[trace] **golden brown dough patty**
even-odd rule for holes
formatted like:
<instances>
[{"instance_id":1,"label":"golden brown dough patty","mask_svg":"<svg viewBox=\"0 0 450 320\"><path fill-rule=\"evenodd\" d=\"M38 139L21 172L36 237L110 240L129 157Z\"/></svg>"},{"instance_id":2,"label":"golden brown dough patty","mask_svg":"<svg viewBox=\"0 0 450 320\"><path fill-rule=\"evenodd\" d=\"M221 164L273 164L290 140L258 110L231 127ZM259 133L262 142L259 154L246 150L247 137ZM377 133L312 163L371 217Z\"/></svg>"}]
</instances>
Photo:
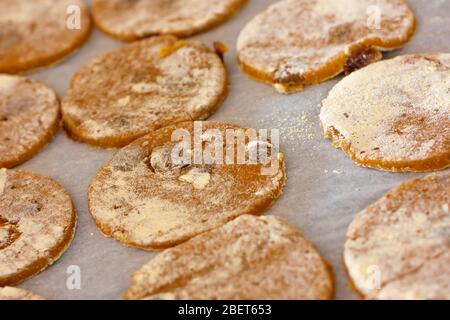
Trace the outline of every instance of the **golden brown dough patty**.
<instances>
[{"instance_id":1,"label":"golden brown dough patty","mask_svg":"<svg viewBox=\"0 0 450 320\"><path fill-rule=\"evenodd\" d=\"M180 132L189 137L195 136L196 127L193 122L185 122L158 130L137 140L121 150L98 173L89 186L89 209L97 225L104 235L112 237L127 245L145 249L160 249L173 246L201 233L219 226L243 214L260 215L279 197L285 181L284 156L273 148L272 160L273 164L255 163L241 163L236 160L219 162L206 160L211 150L221 150L233 145L212 137L224 136L231 131L243 132L243 128L218 122L196 122L202 125L201 136L206 138L199 146L193 140L183 153L188 159L184 159L180 162L174 160L173 155L179 153L180 142L174 142L173 138ZM204 155L200 161L195 161L195 155L199 153ZM255 145L249 141L244 147ZM261 138L261 143L269 143Z\"/></svg>"},{"instance_id":2,"label":"golden brown dough patty","mask_svg":"<svg viewBox=\"0 0 450 320\"><path fill-rule=\"evenodd\" d=\"M74 235L76 223L76 214L70 197L60 185L51 179L37 174L18 171L9 171L1 168L0 173L0 287L17 284L42 271L55 262L64 252L68 247Z\"/></svg>"},{"instance_id":3,"label":"golden brown dough patty","mask_svg":"<svg viewBox=\"0 0 450 320\"><path fill-rule=\"evenodd\" d=\"M344 260L351 279L357 290L367 299L393 299L397 300L410 299L450 299L450 233L450 172L407 181L357 215L349 228L345 245Z\"/></svg>"},{"instance_id":4,"label":"golden brown dough patty","mask_svg":"<svg viewBox=\"0 0 450 320\"><path fill-rule=\"evenodd\" d=\"M35 294L24 289L9 287L3 287L5 288L0 288L0 300L43 300L45 299L40 296Z\"/></svg>"},{"instance_id":5,"label":"golden brown dough patty","mask_svg":"<svg viewBox=\"0 0 450 320\"><path fill-rule=\"evenodd\" d=\"M88 8L83 0L0 0L0 73L17 73L52 64L65 57L83 45L90 35L92 24Z\"/></svg>"},{"instance_id":6,"label":"golden brown dough patty","mask_svg":"<svg viewBox=\"0 0 450 320\"><path fill-rule=\"evenodd\" d=\"M415 30L415 17L404 0L283 0L272 5L249 22L240 34L237 45L238 57L242 69L255 79L272 84L279 93L288 93L302 90L304 86L319 83L335 76L343 71L349 73L381 58L381 51L390 50L401 47L411 38Z\"/></svg>"},{"instance_id":7,"label":"golden brown dough patty","mask_svg":"<svg viewBox=\"0 0 450 320\"><path fill-rule=\"evenodd\" d=\"M6 167L11 168L20 164L32 157L40 150L49 143L59 128L60 120L60 103L54 91L39 82L19 76L0 75L0 168Z\"/></svg>"},{"instance_id":8,"label":"golden brown dough patty","mask_svg":"<svg viewBox=\"0 0 450 320\"><path fill-rule=\"evenodd\" d=\"M98 27L106 33L121 40L135 40L150 36L169 34L179 36L187 36L210 29L223 22L244 6L248 0L173 0L169 1L165 0L126 0L94 0L93 5L93 11L94 19Z\"/></svg>"},{"instance_id":9,"label":"golden brown dough patty","mask_svg":"<svg viewBox=\"0 0 450 320\"><path fill-rule=\"evenodd\" d=\"M331 271L312 244L304 238L296 229L280 218L272 216L259 217L244 215L221 227L198 236L178 246L162 252L132 276L132 284L125 295L125 299L153 299L208 300L215 299L224 300L237 299L242 300L305 299L330 299L333 294L333 287Z\"/></svg>"},{"instance_id":10,"label":"golden brown dough patty","mask_svg":"<svg viewBox=\"0 0 450 320\"><path fill-rule=\"evenodd\" d=\"M206 119L217 109L227 94L227 76L225 67L219 56L201 43L181 41L172 36L162 36L139 41L97 57L76 73L71 81L71 85L62 102L63 119L65 126L73 137L100 147L121 147L152 131L177 122Z\"/></svg>"},{"instance_id":11,"label":"golden brown dough patty","mask_svg":"<svg viewBox=\"0 0 450 320\"><path fill-rule=\"evenodd\" d=\"M443 169L450 167L450 54L419 54L407 55L376 63L354 73L337 84L323 102L320 117L325 137L330 138L334 146L342 148L353 161L362 166L391 171L415 171L419 172Z\"/></svg>"}]
</instances>

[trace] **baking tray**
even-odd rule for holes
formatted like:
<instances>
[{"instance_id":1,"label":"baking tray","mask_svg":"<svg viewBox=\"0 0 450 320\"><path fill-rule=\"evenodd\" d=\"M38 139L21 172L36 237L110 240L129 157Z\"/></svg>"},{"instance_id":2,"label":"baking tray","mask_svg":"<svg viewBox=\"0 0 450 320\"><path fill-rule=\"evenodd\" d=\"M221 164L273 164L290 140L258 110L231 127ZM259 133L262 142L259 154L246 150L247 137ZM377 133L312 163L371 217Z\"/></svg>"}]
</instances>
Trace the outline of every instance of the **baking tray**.
<instances>
[{"instance_id":1,"label":"baking tray","mask_svg":"<svg viewBox=\"0 0 450 320\"><path fill-rule=\"evenodd\" d=\"M245 8L228 22L213 30L194 37L211 46L214 41L224 41L231 49L225 57L231 84L229 96L212 119L255 128L280 129L282 151L286 154L288 179L283 195L267 213L284 217L314 243L322 254L331 264L336 276L336 299L354 299L358 297L348 286L348 279L342 264L342 255L346 230L356 213L363 209L399 183L420 175L381 172L356 166L340 151L333 148L328 140L323 139L318 117L321 102L340 77L322 84L308 87L304 92L286 96L277 94L272 87L253 81L240 71L236 61L235 45L239 32L251 18L276 0L252 0ZM52 143L43 151L19 168L37 172L50 176L62 184L72 196L78 213L78 226L75 239L69 249L57 263L39 275L24 282L21 287L30 289L49 299L120 299L130 283L130 275L153 257L154 253L128 248L113 240L102 236L92 221L87 208L87 189L91 179L102 165L111 158L115 150L101 150L71 140L61 130ZM418 19L417 35L404 48L384 55L388 58L401 54L419 52L450 52L450 0L408 0ZM69 59L52 68L31 73L30 77L40 80L54 89L61 98L67 89L72 74L95 56L121 46L121 42L112 39L95 30L87 44ZM71 286L70 272L79 268L81 275L81 288Z\"/></svg>"}]
</instances>

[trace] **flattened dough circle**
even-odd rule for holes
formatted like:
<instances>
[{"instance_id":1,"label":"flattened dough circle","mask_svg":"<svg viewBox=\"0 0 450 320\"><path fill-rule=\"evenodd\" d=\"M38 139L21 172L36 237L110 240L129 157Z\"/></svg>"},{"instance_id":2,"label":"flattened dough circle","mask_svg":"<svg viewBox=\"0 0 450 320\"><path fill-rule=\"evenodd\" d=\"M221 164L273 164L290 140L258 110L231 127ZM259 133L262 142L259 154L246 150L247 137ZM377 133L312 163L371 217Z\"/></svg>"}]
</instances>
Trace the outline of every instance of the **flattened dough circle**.
<instances>
[{"instance_id":1,"label":"flattened dough circle","mask_svg":"<svg viewBox=\"0 0 450 320\"><path fill-rule=\"evenodd\" d=\"M94 20L97 26L106 33L116 38L123 40L134 40L156 35L165 35L169 34L179 36L189 36L212 28L223 22L230 17L244 6L248 0L173 0L169 1L165 0L126 0L94 0L93 5L93 12Z\"/></svg>"},{"instance_id":2,"label":"flattened dough circle","mask_svg":"<svg viewBox=\"0 0 450 320\"><path fill-rule=\"evenodd\" d=\"M219 226L243 214L262 214L280 195L285 181L284 158L281 153L274 154L276 164L267 176L262 170L264 164L241 164L234 162L230 164L206 164L203 160L199 164L190 160L187 165L173 164L172 155L180 144L172 141L172 135L182 131L193 138L195 127L192 121L163 128L137 140L121 150L98 173L89 186L89 209L97 225L104 235L112 237L127 245L144 249L161 249L173 246L201 233ZM228 130L244 130L239 127L218 122L203 122L202 125L205 136L210 132L220 133L224 136ZM217 141L219 148L226 148L225 141L222 145L219 140L211 140L203 145L206 151ZM190 148L191 155L195 153L193 139Z\"/></svg>"},{"instance_id":3,"label":"flattened dough circle","mask_svg":"<svg viewBox=\"0 0 450 320\"><path fill-rule=\"evenodd\" d=\"M37 174L20 171L9 171L1 168L0 173L0 287L17 284L42 271L55 262L66 250L70 244L75 233L76 219L76 214L70 197L64 189L52 179Z\"/></svg>"},{"instance_id":4,"label":"flattened dough circle","mask_svg":"<svg viewBox=\"0 0 450 320\"><path fill-rule=\"evenodd\" d=\"M349 228L345 245L344 258L345 264L351 279L358 292L368 299L391 299L395 300L412 299L450 299L450 250L449 246L450 214L449 208L450 202L450 173L432 175L403 183L378 201L357 215Z\"/></svg>"},{"instance_id":5,"label":"flattened dough circle","mask_svg":"<svg viewBox=\"0 0 450 320\"><path fill-rule=\"evenodd\" d=\"M311 243L304 238L296 229L280 218L272 216L259 217L244 215L221 227L198 236L174 248L169 249L159 254L132 276L132 284L125 295L125 299L227 300L231 300L316 299L331 299L333 292L333 284L331 270Z\"/></svg>"},{"instance_id":6,"label":"flattened dough circle","mask_svg":"<svg viewBox=\"0 0 450 320\"><path fill-rule=\"evenodd\" d=\"M284 0L274 4L258 15L242 30L237 43L238 59L243 70L255 79L272 84L279 93L288 93L302 90L305 85L320 83L341 73L344 69L351 71L381 58L380 51L391 50L403 46L412 36L415 30L415 20L414 15L404 0Z\"/></svg>"},{"instance_id":7,"label":"flattened dough circle","mask_svg":"<svg viewBox=\"0 0 450 320\"><path fill-rule=\"evenodd\" d=\"M220 57L201 43L194 41L190 42L180 41L175 36L160 36L136 42L97 57L76 73L71 81L71 85L62 102L63 120L66 128L73 137L99 147L122 147L147 133L177 122L206 119L219 107L226 95L228 86L226 69Z\"/></svg>"},{"instance_id":8,"label":"flattened dough circle","mask_svg":"<svg viewBox=\"0 0 450 320\"><path fill-rule=\"evenodd\" d=\"M49 65L59 61L83 45L90 35L92 24L88 7L82 0L41 0L37 1L23 0L0 0L0 73L17 73Z\"/></svg>"},{"instance_id":9,"label":"flattened dough circle","mask_svg":"<svg viewBox=\"0 0 450 320\"><path fill-rule=\"evenodd\" d=\"M402 56L373 64L348 76L334 87L323 102L320 118L325 136L332 139L333 145L342 148L353 161L362 166L391 171L415 171L419 172L443 169L450 166L450 54L417 54Z\"/></svg>"},{"instance_id":10,"label":"flattened dough circle","mask_svg":"<svg viewBox=\"0 0 450 320\"><path fill-rule=\"evenodd\" d=\"M60 103L54 91L39 82L19 76L0 75L0 168L11 168L20 164L29 159L49 143L59 128L60 122Z\"/></svg>"}]
</instances>

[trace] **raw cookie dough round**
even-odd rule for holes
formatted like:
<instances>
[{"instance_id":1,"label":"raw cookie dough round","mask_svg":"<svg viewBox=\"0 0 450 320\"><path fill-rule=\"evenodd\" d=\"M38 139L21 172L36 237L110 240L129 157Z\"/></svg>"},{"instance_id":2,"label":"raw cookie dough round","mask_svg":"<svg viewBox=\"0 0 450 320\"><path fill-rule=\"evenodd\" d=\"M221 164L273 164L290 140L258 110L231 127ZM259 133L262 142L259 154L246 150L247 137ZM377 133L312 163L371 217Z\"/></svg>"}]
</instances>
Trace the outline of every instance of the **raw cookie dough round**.
<instances>
[{"instance_id":1,"label":"raw cookie dough round","mask_svg":"<svg viewBox=\"0 0 450 320\"><path fill-rule=\"evenodd\" d=\"M146 0L129 1L117 0L94 0L93 5L93 12L94 20L99 29L116 38L123 40L134 40L156 35L170 34L178 36L188 36L213 28L226 20L243 7L248 0L174 0L170 1L164 0L154 0L150 1Z\"/></svg>"},{"instance_id":2,"label":"raw cookie dough round","mask_svg":"<svg viewBox=\"0 0 450 320\"><path fill-rule=\"evenodd\" d=\"M71 87L63 99L62 106L64 124L74 138L102 147L121 147L152 131L177 122L206 119L217 109L226 96L228 83L225 66L219 56L201 43L181 41L172 36L155 37L131 44L96 58L86 66L76 73L71 83Z\"/></svg>"},{"instance_id":3,"label":"raw cookie dough round","mask_svg":"<svg viewBox=\"0 0 450 320\"><path fill-rule=\"evenodd\" d=\"M391 171L412 171L421 172L442 169L450 167L450 54L417 54L403 56L373 64L352 74L337 84L323 102L320 118L325 136L331 139L334 146L341 148L353 161L362 166Z\"/></svg>"},{"instance_id":4,"label":"raw cookie dough round","mask_svg":"<svg viewBox=\"0 0 450 320\"><path fill-rule=\"evenodd\" d=\"M432 175L404 183L381 199L357 215L348 230L344 256L345 264L355 288L367 299L450 299L450 232L450 172L439 175Z\"/></svg>"},{"instance_id":5,"label":"raw cookie dough round","mask_svg":"<svg viewBox=\"0 0 450 320\"><path fill-rule=\"evenodd\" d=\"M92 25L88 8L82 0L41 0L37 1L23 0L0 0L0 73L17 73L52 64L62 59L80 47L89 37Z\"/></svg>"},{"instance_id":6,"label":"raw cookie dough round","mask_svg":"<svg viewBox=\"0 0 450 320\"><path fill-rule=\"evenodd\" d=\"M11 168L20 164L32 157L40 150L49 143L59 128L60 120L60 104L56 95L51 89L36 81L22 77L6 75L0 75L0 168Z\"/></svg>"},{"instance_id":7,"label":"raw cookie dough round","mask_svg":"<svg viewBox=\"0 0 450 320\"><path fill-rule=\"evenodd\" d=\"M76 222L76 214L71 199L65 190L57 183L51 179L37 174L18 171L9 171L1 168L0 173L0 286L15 285L40 272L56 261L68 247L74 235Z\"/></svg>"},{"instance_id":8,"label":"raw cookie dough round","mask_svg":"<svg viewBox=\"0 0 450 320\"><path fill-rule=\"evenodd\" d=\"M132 276L132 284L125 295L125 299L218 300L262 300L287 299L306 300L331 299L333 295L333 283L331 270L312 244L303 237L296 229L280 218L273 216L259 217L244 215L221 227L198 236L178 246L162 252Z\"/></svg>"},{"instance_id":9,"label":"raw cookie dough round","mask_svg":"<svg viewBox=\"0 0 450 320\"><path fill-rule=\"evenodd\" d=\"M391 50L402 46L413 36L415 29L415 17L404 0L284 0L272 5L249 22L240 34L237 45L238 59L243 70L255 79L272 84L279 93L288 93L302 90L305 85L320 83L337 75L343 71L350 72L382 58L380 51Z\"/></svg>"},{"instance_id":10,"label":"raw cookie dough round","mask_svg":"<svg viewBox=\"0 0 450 320\"><path fill-rule=\"evenodd\" d=\"M110 162L103 167L93 180L89 188L89 209L97 225L104 235L112 237L127 245L144 249L162 249L176 245L204 232L219 226L243 214L262 214L280 195L285 181L284 156L271 147L271 164L260 164L264 161L253 164L238 164L242 162L225 160L214 165L209 156L211 147L220 150L226 147L225 134L232 131L245 133L242 128L217 122L196 122L195 126L202 125L202 134L195 128L193 122L186 122L158 130L134 142L117 153ZM175 161L171 154L178 154L180 145L177 139L172 140L172 134L176 138L179 133L191 138L191 144L183 154L187 158ZM194 154L201 154L201 145L194 148L194 134L200 139L210 140L203 143L204 162ZM231 155L231 152L223 151L224 155Z\"/></svg>"},{"instance_id":11,"label":"raw cookie dough round","mask_svg":"<svg viewBox=\"0 0 450 320\"><path fill-rule=\"evenodd\" d=\"M40 296L26 290L18 288L8 287L3 287L5 288L0 288L0 300L46 300Z\"/></svg>"}]
</instances>

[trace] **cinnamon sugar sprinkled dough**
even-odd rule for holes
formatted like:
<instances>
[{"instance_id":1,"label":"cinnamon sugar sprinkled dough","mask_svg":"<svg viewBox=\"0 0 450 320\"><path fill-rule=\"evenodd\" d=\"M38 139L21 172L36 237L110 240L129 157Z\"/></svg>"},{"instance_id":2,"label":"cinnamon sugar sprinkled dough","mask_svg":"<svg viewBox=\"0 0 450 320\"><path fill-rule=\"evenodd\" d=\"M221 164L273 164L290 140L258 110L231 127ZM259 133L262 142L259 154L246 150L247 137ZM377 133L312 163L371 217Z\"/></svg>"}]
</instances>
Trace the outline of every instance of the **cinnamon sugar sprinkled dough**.
<instances>
[{"instance_id":1,"label":"cinnamon sugar sprinkled dough","mask_svg":"<svg viewBox=\"0 0 450 320\"><path fill-rule=\"evenodd\" d=\"M130 246L146 249L160 249L173 246L201 233L219 226L243 214L262 214L279 196L285 181L283 154L278 154L278 169L273 176L261 175L262 164L204 165L179 165L172 162L171 153L177 142L171 142L172 133L179 129L186 129L193 136L194 125L192 121L163 128L134 142L117 153L111 161L102 168L93 180L89 188L89 209L97 225L104 235L114 238ZM243 129L238 127L216 122L203 122L203 130L216 129L224 135L227 129ZM205 142L204 149L209 144Z\"/></svg>"},{"instance_id":2,"label":"cinnamon sugar sprinkled dough","mask_svg":"<svg viewBox=\"0 0 450 320\"><path fill-rule=\"evenodd\" d=\"M81 46L88 38L92 25L88 9L83 0L41 0L37 1L23 0L0 0L0 72L11 73L16 73L51 64L63 58ZM77 6L80 10L80 29L67 28L69 21L72 27L72 19L70 6Z\"/></svg>"},{"instance_id":3,"label":"cinnamon sugar sprinkled dough","mask_svg":"<svg viewBox=\"0 0 450 320\"><path fill-rule=\"evenodd\" d=\"M3 287L5 288L0 288L0 300L45 300L42 297L26 290L18 288L8 287Z\"/></svg>"},{"instance_id":4,"label":"cinnamon sugar sprinkled dough","mask_svg":"<svg viewBox=\"0 0 450 320\"><path fill-rule=\"evenodd\" d=\"M442 169L450 166L450 54L417 54L398 57L394 59L376 63L354 73L337 84L324 101L320 116L325 136L332 139L335 146L343 149L357 164L378 169L397 171L426 171Z\"/></svg>"},{"instance_id":5,"label":"cinnamon sugar sprinkled dough","mask_svg":"<svg viewBox=\"0 0 450 320\"><path fill-rule=\"evenodd\" d=\"M227 77L225 67L218 55L198 42L179 42L177 38L172 36L160 36L134 43L96 58L86 66L76 73L71 83L71 87L64 98L62 104L64 125L75 138L100 147L121 147L154 130L177 122L207 119L218 107L227 94Z\"/></svg>"},{"instance_id":6,"label":"cinnamon sugar sprinkled dough","mask_svg":"<svg viewBox=\"0 0 450 320\"><path fill-rule=\"evenodd\" d=\"M69 245L74 235L76 220L76 215L70 197L62 187L54 181L46 177L40 175L18 171L4 171L0 174L5 175L3 181L3 192L0 196L0 287L19 283L45 269L59 258Z\"/></svg>"},{"instance_id":7,"label":"cinnamon sugar sprinkled dough","mask_svg":"<svg viewBox=\"0 0 450 320\"><path fill-rule=\"evenodd\" d=\"M450 172L439 175L432 175L404 183L381 199L357 215L348 230L344 253L345 263L351 278L357 290L365 297L369 299L450 299L450 232Z\"/></svg>"},{"instance_id":8,"label":"cinnamon sugar sprinkled dough","mask_svg":"<svg viewBox=\"0 0 450 320\"><path fill-rule=\"evenodd\" d=\"M221 227L198 236L178 246L162 252L132 276L133 283L125 295L125 299L217 299L221 300L236 299L255 299L259 300L274 299L330 299L333 294L333 288L331 271L312 244L308 241L293 227L280 218L272 216L258 217L244 215Z\"/></svg>"},{"instance_id":9,"label":"cinnamon sugar sprinkled dough","mask_svg":"<svg viewBox=\"0 0 450 320\"><path fill-rule=\"evenodd\" d=\"M59 110L60 106L59 101L55 93L50 89L44 85L36 81L18 76L0 75L0 168L4 167L11 168L22 163L32 157L50 141L58 129L59 126L60 114Z\"/></svg>"},{"instance_id":10,"label":"cinnamon sugar sprinkled dough","mask_svg":"<svg viewBox=\"0 0 450 320\"><path fill-rule=\"evenodd\" d=\"M348 71L381 58L381 54L377 50L389 50L403 46L413 35L415 28L415 16L403 0L283 0L271 6L248 23L239 36L237 47L239 61L244 71L254 78L274 85L275 89L281 93L300 91L306 85L319 83L335 76L343 71L347 61L356 61L356 66L347 66ZM378 29L377 14L379 10L381 17ZM365 47L369 50L360 50Z\"/></svg>"},{"instance_id":11,"label":"cinnamon sugar sprinkled dough","mask_svg":"<svg viewBox=\"0 0 450 320\"><path fill-rule=\"evenodd\" d=\"M114 0L94 0L93 5L93 11L94 19L98 27L106 33L117 38L124 40L134 40L155 35L170 34L180 36L188 36L212 28L221 23L230 17L244 5L249 0L174 0L170 1L164 0L137 0L132 1Z\"/></svg>"}]
</instances>

